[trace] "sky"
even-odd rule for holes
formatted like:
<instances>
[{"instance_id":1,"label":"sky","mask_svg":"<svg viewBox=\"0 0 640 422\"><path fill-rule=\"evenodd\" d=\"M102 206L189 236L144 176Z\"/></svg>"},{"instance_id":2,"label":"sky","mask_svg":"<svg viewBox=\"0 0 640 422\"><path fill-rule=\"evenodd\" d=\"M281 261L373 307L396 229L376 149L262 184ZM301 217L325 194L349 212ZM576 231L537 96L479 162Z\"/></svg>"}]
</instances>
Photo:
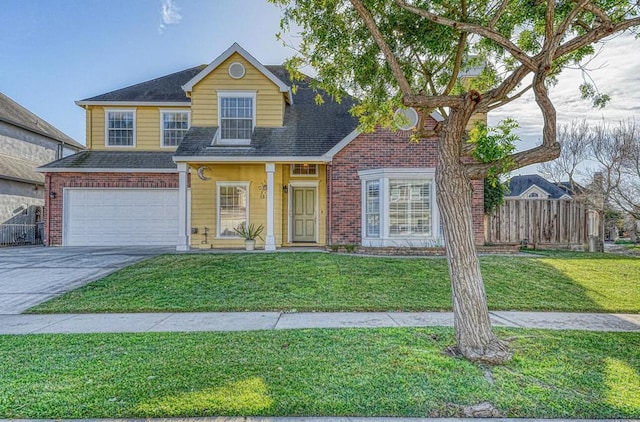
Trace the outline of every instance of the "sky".
<instances>
[{"instance_id":1,"label":"sky","mask_svg":"<svg viewBox=\"0 0 640 422\"><path fill-rule=\"evenodd\" d=\"M85 113L74 102L198 65L209 63L236 41L263 64L280 64L294 52L277 40L275 34L279 32L280 9L264 0L0 0L0 91L81 143L85 144ZM567 124L573 119L585 119L595 123L604 119L611 121L634 118L640 121L640 40L622 36L609 41L588 67L600 91L611 94L612 100L605 109L597 110L579 98L578 86L583 82L580 71L568 71L560 77L559 84L550 91L558 113L558 124ZM516 118L521 126L519 133L522 139L519 149L533 146L541 140L542 117L530 95L526 95L508 106L490 114L489 124L508 117ZM513 174L532 172L535 168L526 168ZM288 41L296 43L295 34L289 34Z\"/></svg>"}]
</instances>

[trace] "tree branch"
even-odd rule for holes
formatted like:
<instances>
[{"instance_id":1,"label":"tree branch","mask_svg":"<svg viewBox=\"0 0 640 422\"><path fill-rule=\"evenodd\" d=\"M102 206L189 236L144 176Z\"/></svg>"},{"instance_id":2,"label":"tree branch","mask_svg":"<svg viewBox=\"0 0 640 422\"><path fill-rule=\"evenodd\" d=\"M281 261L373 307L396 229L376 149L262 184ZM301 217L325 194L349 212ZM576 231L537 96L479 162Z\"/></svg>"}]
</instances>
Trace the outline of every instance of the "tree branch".
<instances>
[{"instance_id":1,"label":"tree branch","mask_svg":"<svg viewBox=\"0 0 640 422\"><path fill-rule=\"evenodd\" d=\"M503 99L493 104L488 104L487 107L487 112L491 111L495 109L503 106L519 98L525 93L531 89L533 85L531 84L529 85L510 97L506 97Z\"/></svg>"},{"instance_id":2,"label":"tree branch","mask_svg":"<svg viewBox=\"0 0 640 422\"><path fill-rule=\"evenodd\" d=\"M482 179L486 177L491 168L502 168L506 165L513 170L530 165L552 160L558 157L560 153L560 144L556 144L550 147L543 145L524 151L513 154L503 159L488 163L470 163L465 165L467 173L471 179Z\"/></svg>"},{"instance_id":3,"label":"tree branch","mask_svg":"<svg viewBox=\"0 0 640 422\"><path fill-rule=\"evenodd\" d=\"M578 49L600 40L605 37L617 32L623 31L632 27L640 25L640 17L636 17L636 18L624 20L616 24L604 23L585 34L574 38L558 47L553 58L554 60Z\"/></svg>"},{"instance_id":4,"label":"tree branch","mask_svg":"<svg viewBox=\"0 0 640 422\"><path fill-rule=\"evenodd\" d=\"M452 71L451 77L446 87L442 93L442 95L449 95L458 79L458 75L461 67L463 57L466 44L466 34L461 32L458 42L455 60L454 63L454 67Z\"/></svg>"},{"instance_id":5,"label":"tree branch","mask_svg":"<svg viewBox=\"0 0 640 422\"><path fill-rule=\"evenodd\" d=\"M363 4L361 0L349 0L363 20L386 59L394 75L403 94L408 95L412 93L411 87L394 54L385 40L373 17L367 8Z\"/></svg>"},{"instance_id":6,"label":"tree branch","mask_svg":"<svg viewBox=\"0 0 640 422\"><path fill-rule=\"evenodd\" d=\"M507 6L509 2L509 0L502 0L502 1L496 13L491 20L488 26L494 28L496 24L506 9Z\"/></svg>"},{"instance_id":7,"label":"tree branch","mask_svg":"<svg viewBox=\"0 0 640 422\"><path fill-rule=\"evenodd\" d=\"M404 95L402 101L405 106L410 107L421 107L431 109L442 107L457 108L461 107L464 103L464 99L459 96L439 96L441 95L434 96L423 94L410 94L408 95Z\"/></svg>"},{"instance_id":8,"label":"tree branch","mask_svg":"<svg viewBox=\"0 0 640 422\"><path fill-rule=\"evenodd\" d=\"M536 71L536 66L528 55L510 40L498 32L490 28L468 23L456 21L438 15L417 7L407 4L405 0L395 0L396 4L406 10L423 17L435 23L450 27L460 31L476 34L492 40L503 47L508 51L522 63L533 71Z\"/></svg>"}]
</instances>

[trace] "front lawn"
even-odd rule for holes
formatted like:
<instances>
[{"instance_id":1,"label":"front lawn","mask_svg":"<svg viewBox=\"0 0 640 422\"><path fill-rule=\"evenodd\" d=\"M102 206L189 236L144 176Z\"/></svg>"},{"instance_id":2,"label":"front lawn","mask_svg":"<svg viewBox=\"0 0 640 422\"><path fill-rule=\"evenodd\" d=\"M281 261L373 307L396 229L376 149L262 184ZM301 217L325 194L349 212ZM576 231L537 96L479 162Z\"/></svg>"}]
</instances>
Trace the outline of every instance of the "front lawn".
<instances>
[{"instance_id":1,"label":"front lawn","mask_svg":"<svg viewBox=\"0 0 640 422\"><path fill-rule=\"evenodd\" d=\"M548 418L640 418L639 333L602 333L499 329L498 335L512 338L516 358L505 366L487 367L446 355L443 351L455 341L452 330L444 328L413 329L392 328L388 329L297 330L226 333L166 333L0 336L0 418L132 418L243 415L298 416L383 416L446 417L460 415L460 406L491 402L504 417Z\"/></svg>"},{"instance_id":2,"label":"front lawn","mask_svg":"<svg viewBox=\"0 0 640 422\"><path fill-rule=\"evenodd\" d=\"M165 255L130 266L107 277L30 310L34 313L204 311L436 311L451 309L450 290L446 260L442 258L379 258L320 253L239 254L179 254ZM495 310L594 312L640 312L640 259L608 254L554 253L539 257L482 257L481 261L490 309Z\"/></svg>"}]
</instances>

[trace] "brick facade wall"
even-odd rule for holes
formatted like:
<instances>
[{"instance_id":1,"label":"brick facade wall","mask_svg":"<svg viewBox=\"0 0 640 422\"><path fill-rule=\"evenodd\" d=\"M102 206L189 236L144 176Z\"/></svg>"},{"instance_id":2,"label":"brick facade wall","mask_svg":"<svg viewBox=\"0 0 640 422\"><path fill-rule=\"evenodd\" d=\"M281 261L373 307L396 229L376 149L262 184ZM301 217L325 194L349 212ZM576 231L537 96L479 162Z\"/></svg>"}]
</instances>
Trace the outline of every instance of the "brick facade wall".
<instances>
[{"instance_id":1,"label":"brick facade wall","mask_svg":"<svg viewBox=\"0 0 640 422\"><path fill-rule=\"evenodd\" d=\"M437 139L433 138L414 143L409 141L410 132L399 131L395 132L380 129L372 133L361 134L335 156L328 168L327 178L329 200L327 245L361 244L362 238L361 229L362 207L361 181L357 172L364 170L387 168L435 168L437 159ZM476 244L484 244L483 210L483 181L474 181L473 208L473 224Z\"/></svg>"},{"instance_id":2,"label":"brick facade wall","mask_svg":"<svg viewBox=\"0 0 640 422\"><path fill-rule=\"evenodd\" d=\"M155 189L178 188L178 173L47 173L45 183L45 246L62 245L63 204L64 188L68 187L81 188L142 188ZM51 198L51 193L55 193L55 198Z\"/></svg>"}]
</instances>

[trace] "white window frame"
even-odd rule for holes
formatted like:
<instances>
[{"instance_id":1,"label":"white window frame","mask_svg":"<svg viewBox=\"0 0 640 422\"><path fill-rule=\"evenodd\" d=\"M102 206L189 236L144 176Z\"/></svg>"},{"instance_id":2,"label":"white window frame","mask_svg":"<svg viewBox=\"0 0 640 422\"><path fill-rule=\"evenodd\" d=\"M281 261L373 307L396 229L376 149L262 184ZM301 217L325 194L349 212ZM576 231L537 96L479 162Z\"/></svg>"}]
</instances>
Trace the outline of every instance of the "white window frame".
<instances>
[{"instance_id":1,"label":"white window frame","mask_svg":"<svg viewBox=\"0 0 640 422\"><path fill-rule=\"evenodd\" d=\"M290 166L290 176L293 177L302 177L315 178L319 177L319 168L318 164L304 163L292 163ZM295 174L294 171L294 166L297 165L304 165L302 164L306 164L311 167L315 167L315 174Z\"/></svg>"},{"instance_id":2,"label":"white window frame","mask_svg":"<svg viewBox=\"0 0 640 422\"><path fill-rule=\"evenodd\" d=\"M247 197L246 198L247 202L245 212L245 221L247 226L251 223L249 222L250 208L250 182L236 181L227 181L223 182L216 182L216 189L217 193L216 198L216 239L231 239L229 240L242 239L239 235L235 234L234 236L222 236L221 233L220 205L221 203L220 199L221 187L240 187L245 188Z\"/></svg>"},{"instance_id":3,"label":"white window frame","mask_svg":"<svg viewBox=\"0 0 640 422\"><path fill-rule=\"evenodd\" d=\"M384 168L382 169L365 170L358 172L361 182L361 230L362 246L367 247L434 247L442 246L443 241L441 231L439 213L436 198L437 192L435 184L435 168ZM427 235L414 234L404 236L390 235L390 206L390 180L406 180L426 182L430 183L431 234ZM368 237L366 231L366 182L379 180L380 214L380 220L379 237Z\"/></svg>"},{"instance_id":4,"label":"white window frame","mask_svg":"<svg viewBox=\"0 0 640 422\"><path fill-rule=\"evenodd\" d=\"M105 147L110 148L135 148L137 143L137 133L136 129L137 125L137 118L136 111L135 107L134 109L104 109L105 113L105 120L104 124L105 128ZM133 131L132 135L133 141L132 145L109 145L109 114L115 112L128 113L132 113L133 117Z\"/></svg>"},{"instance_id":5,"label":"white window frame","mask_svg":"<svg viewBox=\"0 0 640 422\"><path fill-rule=\"evenodd\" d=\"M184 109L160 109L160 144L161 148L176 148L178 145L165 145L164 136L165 138L164 118L165 114L178 113L186 113L187 115L188 124L187 131L191 126L191 114L190 110Z\"/></svg>"},{"instance_id":6,"label":"white window frame","mask_svg":"<svg viewBox=\"0 0 640 422\"><path fill-rule=\"evenodd\" d=\"M222 105L222 98L252 98L252 132L255 128L256 124L256 103L257 91L247 91L225 90L217 90L217 96L218 128L216 143L220 145L250 145L251 139L222 139Z\"/></svg>"}]
</instances>

